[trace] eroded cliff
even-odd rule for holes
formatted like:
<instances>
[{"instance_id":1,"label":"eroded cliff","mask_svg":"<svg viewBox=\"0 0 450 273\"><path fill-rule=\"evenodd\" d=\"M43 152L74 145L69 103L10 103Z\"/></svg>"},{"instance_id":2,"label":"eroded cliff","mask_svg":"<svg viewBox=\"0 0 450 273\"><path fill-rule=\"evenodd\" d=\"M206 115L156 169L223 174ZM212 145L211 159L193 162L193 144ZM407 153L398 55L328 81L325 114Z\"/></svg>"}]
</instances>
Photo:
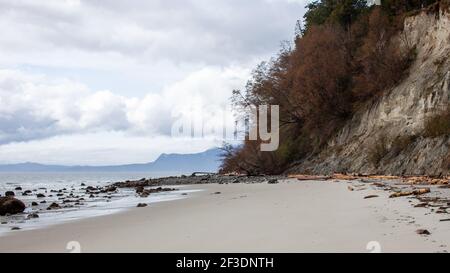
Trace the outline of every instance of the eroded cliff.
<instances>
[{"instance_id":1,"label":"eroded cliff","mask_svg":"<svg viewBox=\"0 0 450 273\"><path fill-rule=\"evenodd\" d=\"M311 173L320 174L336 172L377 173L396 175L450 175L450 138L448 134L430 135L427 131L426 124L434 117L440 115L449 109L450 101L450 12L441 9L438 13L424 11L405 19L403 32L395 39L404 47L415 47L417 55L408 75L399 85L385 93L383 97L361 109L354 116L328 143L326 148L320 153L296 163L287 171L291 173Z\"/></svg>"}]
</instances>

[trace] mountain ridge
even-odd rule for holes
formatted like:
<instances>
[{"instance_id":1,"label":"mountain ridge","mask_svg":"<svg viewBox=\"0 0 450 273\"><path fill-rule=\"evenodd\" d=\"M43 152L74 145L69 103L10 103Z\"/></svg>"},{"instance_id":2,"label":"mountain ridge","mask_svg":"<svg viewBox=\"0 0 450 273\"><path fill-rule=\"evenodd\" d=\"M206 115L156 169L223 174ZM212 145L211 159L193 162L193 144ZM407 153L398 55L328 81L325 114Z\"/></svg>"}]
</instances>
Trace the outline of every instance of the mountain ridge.
<instances>
[{"instance_id":1,"label":"mountain ridge","mask_svg":"<svg viewBox=\"0 0 450 273\"><path fill-rule=\"evenodd\" d=\"M198 153L184 154L174 153L168 154L164 153L159 156L155 161L146 163L127 164L117 165L93 166L75 165L71 166L48 164L50 165L32 162L28 162L13 164L0 164L0 172L178 172L182 173L199 172L217 172L220 165L220 154L221 152L219 148L213 148L206 151Z\"/></svg>"}]
</instances>

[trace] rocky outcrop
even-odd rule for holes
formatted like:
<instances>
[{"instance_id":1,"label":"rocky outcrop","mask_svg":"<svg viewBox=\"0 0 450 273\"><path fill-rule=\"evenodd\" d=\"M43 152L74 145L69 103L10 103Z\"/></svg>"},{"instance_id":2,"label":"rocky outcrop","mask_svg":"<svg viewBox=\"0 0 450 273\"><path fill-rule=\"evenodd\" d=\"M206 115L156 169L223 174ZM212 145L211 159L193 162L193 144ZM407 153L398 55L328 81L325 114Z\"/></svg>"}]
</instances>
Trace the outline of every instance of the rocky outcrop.
<instances>
[{"instance_id":1,"label":"rocky outcrop","mask_svg":"<svg viewBox=\"0 0 450 273\"><path fill-rule=\"evenodd\" d=\"M25 204L21 201L12 197L0 197L0 216L4 216L8 214L12 215L15 214L22 213L25 209Z\"/></svg>"},{"instance_id":2,"label":"rocky outcrop","mask_svg":"<svg viewBox=\"0 0 450 273\"><path fill-rule=\"evenodd\" d=\"M450 107L450 13L442 10L437 14L424 11L416 15L405 19L403 32L395 39L404 46L416 48L417 56L408 76L396 87L386 92L384 97L379 100L368 105L358 112L353 117L334 138L330 140L326 148L320 153L295 164L289 169L287 173L298 173L327 174L335 172L358 173L380 173L390 175L450 175L450 138L447 134L435 137L427 137L425 133L425 123L428 118Z\"/></svg>"}]
</instances>

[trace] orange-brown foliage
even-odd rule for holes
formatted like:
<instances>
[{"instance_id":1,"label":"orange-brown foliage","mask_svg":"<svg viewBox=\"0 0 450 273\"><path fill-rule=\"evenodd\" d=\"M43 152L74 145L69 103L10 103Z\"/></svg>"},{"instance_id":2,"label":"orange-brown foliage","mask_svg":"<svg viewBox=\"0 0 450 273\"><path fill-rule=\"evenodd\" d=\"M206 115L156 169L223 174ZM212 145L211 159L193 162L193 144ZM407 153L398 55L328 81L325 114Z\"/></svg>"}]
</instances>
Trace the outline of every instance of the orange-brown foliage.
<instances>
[{"instance_id":1,"label":"orange-brown foliage","mask_svg":"<svg viewBox=\"0 0 450 273\"><path fill-rule=\"evenodd\" d=\"M398 42L393 42L392 38L398 31L394 18L388 17L381 8L372 8L370 13L364 13L348 27L335 23L326 23L322 25L311 25L302 37L296 37L294 48L285 47L275 59L268 63L264 63L257 67L244 92L234 91L234 102L237 107L249 105L271 104L280 105L280 148L274 152L260 152L258 142L247 141L239 148L231 149L224 158L223 170L227 172L236 171L250 174L267 173L280 173L290 164L320 151L337 130L352 116L356 108L381 95L384 91L398 82L406 71L411 61L410 52L401 52Z\"/></svg>"}]
</instances>

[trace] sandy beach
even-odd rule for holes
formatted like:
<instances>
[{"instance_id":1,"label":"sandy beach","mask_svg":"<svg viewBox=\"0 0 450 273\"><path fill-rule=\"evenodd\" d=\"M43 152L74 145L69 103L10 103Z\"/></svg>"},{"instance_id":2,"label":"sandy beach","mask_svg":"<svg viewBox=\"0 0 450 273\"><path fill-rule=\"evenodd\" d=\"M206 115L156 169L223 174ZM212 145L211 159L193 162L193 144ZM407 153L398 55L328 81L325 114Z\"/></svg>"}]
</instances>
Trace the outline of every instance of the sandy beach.
<instances>
[{"instance_id":1,"label":"sandy beach","mask_svg":"<svg viewBox=\"0 0 450 273\"><path fill-rule=\"evenodd\" d=\"M19 231L0 237L0 252L69 252L66 248L69 241L79 242L82 252L364 252L379 250L383 252L445 252L450 250L450 222L440 222L442 215L430 213L428 208L411 208L418 201L405 198L388 199L389 193L372 187L361 190L349 191L348 187L351 182L311 181L299 181L295 179L288 179L276 184L259 183L255 184L211 184L186 186L187 189L202 189L203 191L193 193L185 199L156 203L144 208L135 208L116 214L85 219L36 230L28 230ZM426 229L432 233L428 236L418 235L415 231L419 229ZM377 198L363 199L369 195L379 195Z\"/></svg>"}]
</instances>

